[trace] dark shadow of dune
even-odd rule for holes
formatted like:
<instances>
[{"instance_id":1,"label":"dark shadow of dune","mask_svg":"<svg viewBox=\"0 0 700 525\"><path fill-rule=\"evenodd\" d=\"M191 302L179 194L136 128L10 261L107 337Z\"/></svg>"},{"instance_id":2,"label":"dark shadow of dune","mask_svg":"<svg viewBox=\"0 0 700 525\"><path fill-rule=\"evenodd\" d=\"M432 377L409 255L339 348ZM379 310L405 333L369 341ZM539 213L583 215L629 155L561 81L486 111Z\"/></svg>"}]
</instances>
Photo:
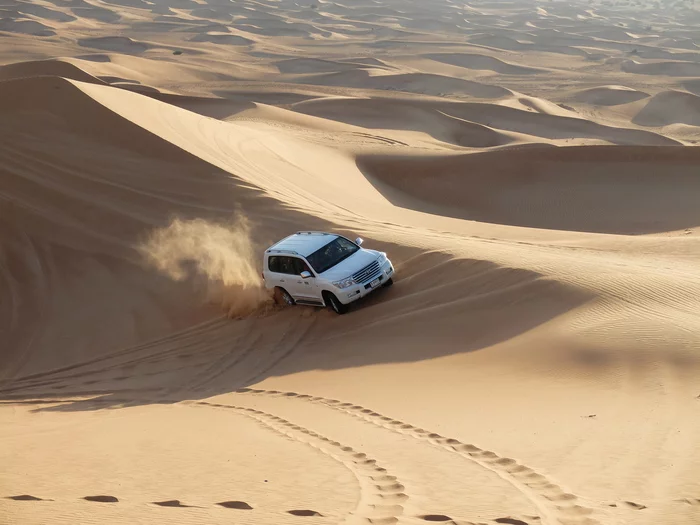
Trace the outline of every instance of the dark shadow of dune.
<instances>
[{"instance_id":1,"label":"dark shadow of dune","mask_svg":"<svg viewBox=\"0 0 700 525\"><path fill-rule=\"evenodd\" d=\"M700 196L700 149L678 147L590 146L572 147L531 146L526 148L508 148L479 153L454 156L414 157L365 156L358 159L358 166L372 184L389 200L398 206L461 219L536 228L588 232L635 235L679 230L700 225L700 209L696 204Z\"/></svg>"}]
</instances>

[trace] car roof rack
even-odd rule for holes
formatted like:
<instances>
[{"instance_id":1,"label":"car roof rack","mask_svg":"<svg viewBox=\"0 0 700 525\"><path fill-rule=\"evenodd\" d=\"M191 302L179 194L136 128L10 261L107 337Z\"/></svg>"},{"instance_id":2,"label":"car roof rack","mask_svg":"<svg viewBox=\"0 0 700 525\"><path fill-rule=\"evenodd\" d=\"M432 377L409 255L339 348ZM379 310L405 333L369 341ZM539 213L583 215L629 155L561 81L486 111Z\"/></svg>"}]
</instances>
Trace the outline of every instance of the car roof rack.
<instances>
[{"instance_id":1,"label":"car roof rack","mask_svg":"<svg viewBox=\"0 0 700 525\"><path fill-rule=\"evenodd\" d=\"M296 251L287 249L278 249L272 248L267 250L267 253L281 253L298 255L300 254Z\"/></svg>"},{"instance_id":2,"label":"car roof rack","mask_svg":"<svg viewBox=\"0 0 700 525\"><path fill-rule=\"evenodd\" d=\"M332 234L327 232L321 231L316 231L311 230L307 231L298 231L294 234L305 234L310 235L314 234L319 235L332 235Z\"/></svg>"}]
</instances>

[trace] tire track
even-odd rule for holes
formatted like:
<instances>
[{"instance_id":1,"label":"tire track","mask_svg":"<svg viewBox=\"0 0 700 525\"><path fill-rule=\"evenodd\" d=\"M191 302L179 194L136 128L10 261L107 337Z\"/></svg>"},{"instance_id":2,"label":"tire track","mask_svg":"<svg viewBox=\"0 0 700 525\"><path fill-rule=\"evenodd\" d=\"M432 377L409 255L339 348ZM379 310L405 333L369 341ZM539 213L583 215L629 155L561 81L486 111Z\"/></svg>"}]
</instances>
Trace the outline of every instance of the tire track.
<instances>
[{"instance_id":1,"label":"tire track","mask_svg":"<svg viewBox=\"0 0 700 525\"><path fill-rule=\"evenodd\" d=\"M386 416L363 406L337 400L291 392L274 391L246 388L240 389L236 393L293 399L322 405L393 432L412 437L456 454L498 475L530 499L540 512L544 523L568 525L598 525L598 521L591 516L594 511L582 504L579 497L567 491L544 475L529 467L511 459L473 445L464 443Z\"/></svg>"},{"instance_id":2,"label":"tire track","mask_svg":"<svg viewBox=\"0 0 700 525\"><path fill-rule=\"evenodd\" d=\"M310 319L303 322L300 328L297 323L292 327L291 334L286 332L281 337L281 338L275 346L270 354L272 360L264 365L265 366L250 377L246 378L246 383L249 384L253 383L282 363L292 355L298 348L300 342L306 339L306 337L313 329L316 323L316 318L315 316Z\"/></svg>"},{"instance_id":3,"label":"tire track","mask_svg":"<svg viewBox=\"0 0 700 525\"><path fill-rule=\"evenodd\" d=\"M190 406L222 408L235 411L278 433L317 449L342 464L354 474L360 484L360 496L356 509L343 521L348 524L365 523L384 525L396 523L404 510L402 505L408 498L404 485L384 468L379 465L375 459L369 457L365 454L319 434L307 428L302 427L275 415L252 408L199 401L185 403Z\"/></svg>"},{"instance_id":4,"label":"tire track","mask_svg":"<svg viewBox=\"0 0 700 525\"><path fill-rule=\"evenodd\" d=\"M226 321L220 318L216 318L168 335L163 337L125 348L108 355L48 371L16 378L6 387L0 385L0 394L18 392L65 383L70 383L79 379L130 366L139 366L181 354L185 351L196 349L200 338L225 326Z\"/></svg>"}]
</instances>

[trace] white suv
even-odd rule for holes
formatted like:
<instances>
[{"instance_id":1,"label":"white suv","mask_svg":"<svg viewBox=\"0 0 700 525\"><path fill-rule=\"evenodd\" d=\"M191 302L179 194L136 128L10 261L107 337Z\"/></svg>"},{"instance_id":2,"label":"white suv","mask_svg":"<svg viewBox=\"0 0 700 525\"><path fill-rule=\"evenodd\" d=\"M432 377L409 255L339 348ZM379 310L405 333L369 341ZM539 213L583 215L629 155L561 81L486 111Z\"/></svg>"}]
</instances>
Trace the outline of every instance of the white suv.
<instances>
[{"instance_id":1,"label":"white suv","mask_svg":"<svg viewBox=\"0 0 700 525\"><path fill-rule=\"evenodd\" d=\"M266 250L264 255L262 276L267 289L274 290L276 300L281 303L327 306L339 314L346 313L349 304L383 286L390 286L393 282L394 267L385 253L360 247L363 241L359 237L354 243L341 235L323 232L304 231L296 233L281 240Z\"/></svg>"}]
</instances>

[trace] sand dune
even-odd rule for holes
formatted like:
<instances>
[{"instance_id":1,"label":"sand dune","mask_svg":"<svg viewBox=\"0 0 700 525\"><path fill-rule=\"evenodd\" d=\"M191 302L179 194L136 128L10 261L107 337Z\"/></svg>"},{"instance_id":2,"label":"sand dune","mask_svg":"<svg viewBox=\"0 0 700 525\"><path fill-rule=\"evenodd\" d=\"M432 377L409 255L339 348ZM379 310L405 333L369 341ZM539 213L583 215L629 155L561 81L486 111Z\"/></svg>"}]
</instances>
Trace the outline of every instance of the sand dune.
<instances>
[{"instance_id":1,"label":"sand dune","mask_svg":"<svg viewBox=\"0 0 700 525\"><path fill-rule=\"evenodd\" d=\"M318 73L344 71L350 71L370 65L377 67L386 65L378 61L369 62L363 61L354 62L346 61L342 62L318 59L300 59L295 58L281 61L276 64L281 73L290 74Z\"/></svg>"},{"instance_id":2,"label":"sand dune","mask_svg":"<svg viewBox=\"0 0 700 525\"><path fill-rule=\"evenodd\" d=\"M700 75L700 64L684 62L673 62L669 61L648 63L640 63L633 60L627 60L622 63L621 67L624 72L645 75L661 75L687 77L691 77Z\"/></svg>"},{"instance_id":3,"label":"sand dune","mask_svg":"<svg viewBox=\"0 0 700 525\"><path fill-rule=\"evenodd\" d=\"M371 69L357 69L349 71L320 75L311 78L305 77L298 80L304 83L319 83L326 85L419 93L433 95L451 94L482 98L494 99L511 95L510 91L500 87L472 81L437 75L420 73L389 73L383 70Z\"/></svg>"},{"instance_id":4,"label":"sand dune","mask_svg":"<svg viewBox=\"0 0 700 525\"><path fill-rule=\"evenodd\" d=\"M23 2L17 6L17 12L27 15L31 15L38 18L59 22L70 22L76 20L76 17L68 13L62 11L51 9L41 5L38 5L27 2Z\"/></svg>"},{"instance_id":5,"label":"sand dune","mask_svg":"<svg viewBox=\"0 0 700 525\"><path fill-rule=\"evenodd\" d=\"M124 241L131 238L135 241L147 224L167 224L168 208L174 210L181 206L192 211L212 205L185 198L185 194L176 191L164 196L165 215L147 213L155 198L136 185L115 184L132 163L145 154L151 159L148 163L152 166L158 157L174 166L182 166L166 177L175 180L194 166L186 155L169 144L116 115L93 100L70 81L42 77L0 83L4 101L13 100L12 107L3 107L6 117L4 149L18 148L26 154L32 151L31 146L11 139L8 133L11 125L15 133L34 128L32 119L22 125L14 116L31 107L37 111L34 101L43 100L41 110L44 115L65 124L33 130L46 140L64 137L59 140L65 147L78 137L89 138L92 149L76 156L70 164L60 161L60 149L46 155L44 162L58 162L63 176L70 176L73 185L99 188L119 199L130 199L132 195L139 202L115 224L111 231L104 230L100 233L80 225L102 207L98 204L90 205L87 189L65 193L51 189L53 176L46 178L43 183L48 191L44 199L27 208L32 188L42 187L31 172L19 172L8 166L17 185L6 187L17 206L10 209L17 229L22 224L34 225L26 234L40 242L46 230L54 232L48 237L58 253L65 252L69 269L72 251L91 244L96 257L93 278L99 279L100 267L124 275L135 271L133 284L142 290L129 300L130 291L122 294L121 305L135 304L135 300L147 300L150 293L165 283L155 278L152 287L140 288L155 276L151 270L139 271L135 263L138 257ZM152 320L156 323L144 332L125 332L113 339L114 331L98 335L104 329L95 325L94 336L86 335L85 343L90 344L91 337L102 338L106 351L150 337L177 327L178 317L184 315L185 311ZM105 148L116 148L125 154L120 163L97 170L93 166L90 183L81 175L90 163L90 157ZM85 329L80 318L88 311L80 309L64 318L63 331L80 333ZM61 203L74 201L82 203L79 215L67 214ZM17 330L10 338L16 351L24 348L20 339L23 331ZM44 348L51 348L51 332L45 332ZM20 234L23 230L9 230L8 242L13 243L14 231ZM108 309L90 315L103 316L114 306L104 305ZM216 185L217 176L205 175L210 184ZM113 207L105 212L105 219L118 211ZM80 345L70 352L80 355ZM15 357L11 354L6 356L9 364ZM38 213L31 210L38 205L42 208ZM8 306L19 306L13 299ZM100 253L106 258L100 263ZM64 300L72 300L70 293ZM122 92L126 95L141 96Z\"/></svg>"},{"instance_id":6,"label":"sand dune","mask_svg":"<svg viewBox=\"0 0 700 525\"><path fill-rule=\"evenodd\" d=\"M700 228L700 109L695 74L698 15L689 3L549 2L535 6L514 0L457 2L202 0L5 0L0 9L0 453L0 522L5 525L44 525L48 523L264 525L415 525L432 522L465 525L694 525L700 508L699 468ZM378 290L340 317L327 309L275 305L260 279L263 249L302 228L364 237L365 247L387 252L397 269L394 286Z\"/></svg>"},{"instance_id":7,"label":"sand dune","mask_svg":"<svg viewBox=\"0 0 700 525\"><path fill-rule=\"evenodd\" d=\"M623 234L636 234L683 229L699 222L700 215L694 202L698 182L695 173L700 151L671 148L649 151L644 148L626 147L587 146L562 148L525 148L443 158L411 157L384 160L368 158L359 163L366 173L427 204L427 210L441 209L445 213L465 219L541 228ZM638 205L646 211L642 217L637 213Z\"/></svg>"},{"instance_id":8,"label":"sand dune","mask_svg":"<svg viewBox=\"0 0 700 525\"><path fill-rule=\"evenodd\" d=\"M94 20L104 23L112 23L120 21L122 19L122 15L105 5L98 5L85 2L70 8L72 14L80 18L81 19Z\"/></svg>"},{"instance_id":9,"label":"sand dune","mask_svg":"<svg viewBox=\"0 0 700 525\"><path fill-rule=\"evenodd\" d=\"M310 100L292 105L293 110L302 114L338 121L369 129L380 130L404 130L424 133L446 143L467 147L489 147L505 144L517 139L509 138L509 134L497 131L487 126L456 117L436 109L415 107L406 104L384 101L369 101L365 104L359 104L357 100Z\"/></svg>"},{"instance_id":10,"label":"sand dune","mask_svg":"<svg viewBox=\"0 0 700 525\"><path fill-rule=\"evenodd\" d=\"M228 9L224 6L216 6L216 8L207 8L193 9L190 13L191 16L199 18L204 18L216 20L222 20L229 21L232 19L232 15L233 9Z\"/></svg>"},{"instance_id":11,"label":"sand dune","mask_svg":"<svg viewBox=\"0 0 700 525\"><path fill-rule=\"evenodd\" d=\"M697 95L700 95L700 79L695 79L697 80L690 80L683 82L683 87L687 90Z\"/></svg>"},{"instance_id":12,"label":"sand dune","mask_svg":"<svg viewBox=\"0 0 700 525\"><path fill-rule=\"evenodd\" d=\"M329 36L330 32L318 28L310 24L267 20L263 22L258 22L254 19L247 19L242 22L235 21L232 25L235 29L259 35L270 36L301 36L303 37L315 34Z\"/></svg>"},{"instance_id":13,"label":"sand dune","mask_svg":"<svg viewBox=\"0 0 700 525\"><path fill-rule=\"evenodd\" d=\"M0 31L25 34L30 35L43 37L52 36L56 34L53 28L49 25L33 20L12 16L14 17L8 17L0 18Z\"/></svg>"},{"instance_id":14,"label":"sand dune","mask_svg":"<svg viewBox=\"0 0 700 525\"><path fill-rule=\"evenodd\" d=\"M634 122L644 126L663 126L677 123L686 124L694 126L700 126L700 96L688 93L676 91L664 91L653 96L639 113L633 119Z\"/></svg>"},{"instance_id":15,"label":"sand dune","mask_svg":"<svg viewBox=\"0 0 700 525\"><path fill-rule=\"evenodd\" d=\"M205 33L201 33L189 39L192 42L209 42L217 44L236 45L249 45L253 43L253 41L247 38L225 32L209 32Z\"/></svg>"},{"instance_id":16,"label":"sand dune","mask_svg":"<svg viewBox=\"0 0 700 525\"><path fill-rule=\"evenodd\" d=\"M623 145L628 144L671 145L680 143L662 135L640 130L620 128L598 124L585 119L542 113L493 104L455 103L428 103L409 105L399 102L394 102L355 99L346 101L326 100L301 102L293 106L294 110L312 115L339 120L369 127L393 127L409 118L423 129L431 129L425 115L437 111L447 116L505 131L554 140L581 138L599 139L610 143Z\"/></svg>"},{"instance_id":17,"label":"sand dune","mask_svg":"<svg viewBox=\"0 0 700 525\"><path fill-rule=\"evenodd\" d=\"M73 64L73 63L61 60L40 60L42 61L22 62L0 66L0 81L10 80L28 77L45 76L53 76L62 77L85 82L102 83L99 79Z\"/></svg>"},{"instance_id":18,"label":"sand dune","mask_svg":"<svg viewBox=\"0 0 700 525\"><path fill-rule=\"evenodd\" d=\"M110 36L87 38L79 40L79 45L95 49L99 49L111 52L123 53L127 54L132 53L141 53L153 48L152 44L131 39L126 37Z\"/></svg>"},{"instance_id":19,"label":"sand dune","mask_svg":"<svg viewBox=\"0 0 700 525\"><path fill-rule=\"evenodd\" d=\"M571 97L572 101L601 106L614 106L634 102L649 97L649 94L622 86L599 86L601 87L591 88L580 92Z\"/></svg>"},{"instance_id":20,"label":"sand dune","mask_svg":"<svg viewBox=\"0 0 700 525\"><path fill-rule=\"evenodd\" d=\"M525 41L524 42L505 36L484 35L482 36L472 37L468 40L474 44L496 49L512 51L538 51L569 55L589 56L589 54L584 50L568 45L556 45L538 44Z\"/></svg>"},{"instance_id":21,"label":"sand dune","mask_svg":"<svg viewBox=\"0 0 700 525\"><path fill-rule=\"evenodd\" d=\"M525 67L505 62L501 60L486 55L470 54L456 54L431 54L426 56L428 58L449 64L469 69L484 70L490 70L500 74L519 75L535 74L542 71L537 68Z\"/></svg>"}]
</instances>

